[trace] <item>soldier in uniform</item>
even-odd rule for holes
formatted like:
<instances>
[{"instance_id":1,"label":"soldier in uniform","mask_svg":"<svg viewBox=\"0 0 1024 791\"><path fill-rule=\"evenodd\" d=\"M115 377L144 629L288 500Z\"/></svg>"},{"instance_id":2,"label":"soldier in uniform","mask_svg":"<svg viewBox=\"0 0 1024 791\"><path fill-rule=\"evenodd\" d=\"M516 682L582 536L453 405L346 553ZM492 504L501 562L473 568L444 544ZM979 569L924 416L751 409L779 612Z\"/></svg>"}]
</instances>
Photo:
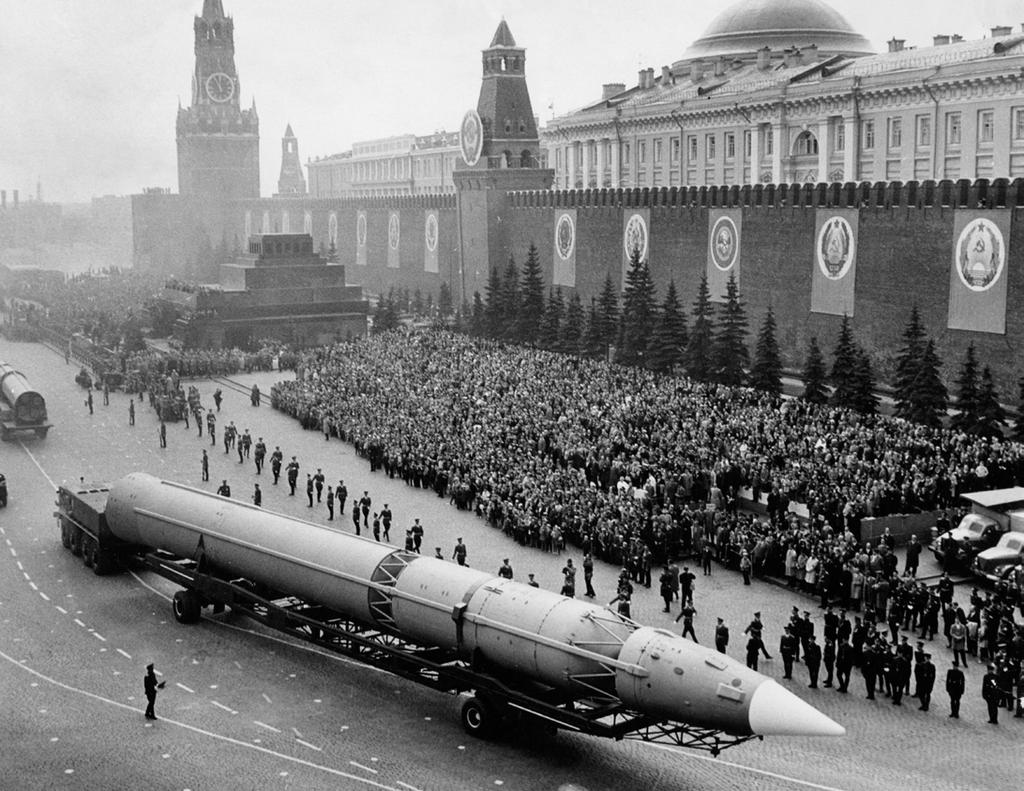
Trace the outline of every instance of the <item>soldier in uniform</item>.
<instances>
[{"instance_id":1,"label":"soldier in uniform","mask_svg":"<svg viewBox=\"0 0 1024 791\"><path fill-rule=\"evenodd\" d=\"M591 598L595 597L596 593L593 587L592 583L594 568L593 558L591 553L587 552L584 557L583 563L584 579L586 590L584 595Z\"/></svg>"},{"instance_id":2,"label":"soldier in uniform","mask_svg":"<svg viewBox=\"0 0 1024 791\"><path fill-rule=\"evenodd\" d=\"M338 504L339 513L344 513L348 494L348 491L342 479L340 479L335 490L335 494Z\"/></svg>"},{"instance_id":3,"label":"soldier in uniform","mask_svg":"<svg viewBox=\"0 0 1024 791\"><path fill-rule=\"evenodd\" d=\"M166 429L166 425L163 420L161 420L159 430L159 442L161 448L167 448Z\"/></svg>"},{"instance_id":4,"label":"soldier in uniform","mask_svg":"<svg viewBox=\"0 0 1024 791\"><path fill-rule=\"evenodd\" d=\"M988 671L983 678L982 687L982 696L987 705L989 716L989 724L998 724L998 711L1000 703L1003 699L1004 693L999 683L995 665L990 663L988 666Z\"/></svg>"},{"instance_id":5,"label":"soldier in uniform","mask_svg":"<svg viewBox=\"0 0 1024 791\"><path fill-rule=\"evenodd\" d=\"M804 649L804 659L809 675L810 683L809 688L818 688L818 676L822 659L822 653L813 633L808 637L808 641Z\"/></svg>"},{"instance_id":6,"label":"soldier in uniform","mask_svg":"<svg viewBox=\"0 0 1024 791\"><path fill-rule=\"evenodd\" d=\"M210 445L216 445L216 440L215 430L216 428L216 419L213 412L208 412L206 417L207 429L211 441Z\"/></svg>"},{"instance_id":7,"label":"soldier in uniform","mask_svg":"<svg viewBox=\"0 0 1024 791\"><path fill-rule=\"evenodd\" d=\"M467 559L467 549L461 537L458 537L452 556L460 566L465 566Z\"/></svg>"},{"instance_id":8,"label":"soldier in uniform","mask_svg":"<svg viewBox=\"0 0 1024 791\"><path fill-rule=\"evenodd\" d=\"M204 448L202 451L201 465L202 475L202 480L205 482L209 481L209 460L207 452Z\"/></svg>"},{"instance_id":9,"label":"soldier in uniform","mask_svg":"<svg viewBox=\"0 0 1024 791\"><path fill-rule=\"evenodd\" d=\"M715 641L716 649L721 653L726 654L729 640L729 630L722 617L718 617L715 635Z\"/></svg>"},{"instance_id":10,"label":"soldier in uniform","mask_svg":"<svg viewBox=\"0 0 1024 791\"><path fill-rule=\"evenodd\" d=\"M965 677L956 660L947 671L945 685L946 691L950 701L950 713L948 716L952 718L959 718L960 702L965 690Z\"/></svg>"},{"instance_id":11,"label":"soldier in uniform","mask_svg":"<svg viewBox=\"0 0 1024 791\"><path fill-rule=\"evenodd\" d=\"M166 681L157 681L153 662L147 665L147 672L144 678L144 689L148 704L144 714L147 719L156 720L154 708L157 692L165 687Z\"/></svg>"},{"instance_id":12,"label":"soldier in uniform","mask_svg":"<svg viewBox=\"0 0 1024 791\"><path fill-rule=\"evenodd\" d=\"M316 491L316 499L318 503L322 501L322 495L325 482L325 477L321 468L317 468L317 471L313 478L314 484Z\"/></svg>"},{"instance_id":13,"label":"soldier in uniform","mask_svg":"<svg viewBox=\"0 0 1024 791\"><path fill-rule=\"evenodd\" d=\"M835 641L832 639L826 639L823 651L823 660L826 671L826 678L822 685L825 687L832 687L837 652Z\"/></svg>"},{"instance_id":14,"label":"soldier in uniform","mask_svg":"<svg viewBox=\"0 0 1024 791\"><path fill-rule=\"evenodd\" d=\"M798 642L797 638L793 633L792 626L788 625L784 627L784 633L780 640L779 650L784 664L784 679L792 679L792 674L794 659L798 650Z\"/></svg>"},{"instance_id":15,"label":"soldier in uniform","mask_svg":"<svg viewBox=\"0 0 1024 791\"><path fill-rule=\"evenodd\" d=\"M386 502L384 507L380 513L380 517L382 526L383 537L385 542L390 542L390 532L393 516L388 504Z\"/></svg>"},{"instance_id":16,"label":"soldier in uniform","mask_svg":"<svg viewBox=\"0 0 1024 791\"><path fill-rule=\"evenodd\" d=\"M672 576L667 566L665 566L659 578L659 586L660 594L663 599L664 605L663 613L670 613L670 604L673 598L674 594L672 582Z\"/></svg>"},{"instance_id":17,"label":"soldier in uniform","mask_svg":"<svg viewBox=\"0 0 1024 791\"><path fill-rule=\"evenodd\" d=\"M902 705L902 697L909 684L911 673L910 664L904 655L896 651L890 658L889 670L890 678L890 685L893 705Z\"/></svg>"},{"instance_id":18,"label":"soldier in uniform","mask_svg":"<svg viewBox=\"0 0 1024 791\"><path fill-rule=\"evenodd\" d=\"M274 478L274 485L278 484L282 466L283 456L279 446L275 446L275 450L271 455L271 467Z\"/></svg>"},{"instance_id":19,"label":"soldier in uniform","mask_svg":"<svg viewBox=\"0 0 1024 791\"><path fill-rule=\"evenodd\" d=\"M290 489L289 496L294 496L300 467L295 456L292 457L286 468L287 479Z\"/></svg>"},{"instance_id":20,"label":"soldier in uniform","mask_svg":"<svg viewBox=\"0 0 1024 791\"><path fill-rule=\"evenodd\" d=\"M514 573L508 558L504 558L502 564L499 568L498 572L498 576L509 580L513 579ZM409 532L411 536L411 531L409 531Z\"/></svg>"},{"instance_id":21,"label":"soldier in uniform","mask_svg":"<svg viewBox=\"0 0 1024 791\"><path fill-rule=\"evenodd\" d=\"M262 500L262 494L259 483L254 483L254 491L252 497L253 502L257 507L261 506Z\"/></svg>"},{"instance_id":22,"label":"soldier in uniform","mask_svg":"<svg viewBox=\"0 0 1024 791\"><path fill-rule=\"evenodd\" d=\"M226 480L222 480L222 484L217 490L217 494L221 496L230 498L231 494L230 488Z\"/></svg>"},{"instance_id":23,"label":"soldier in uniform","mask_svg":"<svg viewBox=\"0 0 1024 791\"><path fill-rule=\"evenodd\" d=\"M424 531L419 518L414 518L414 524L411 529L414 544L413 551L420 554Z\"/></svg>"},{"instance_id":24,"label":"soldier in uniform","mask_svg":"<svg viewBox=\"0 0 1024 791\"><path fill-rule=\"evenodd\" d=\"M935 666L931 663L931 654L925 653L923 662L917 664L915 668L915 677L918 696L921 702L920 710L925 711L929 711L930 701L935 682L936 674Z\"/></svg>"},{"instance_id":25,"label":"soldier in uniform","mask_svg":"<svg viewBox=\"0 0 1024 791\"><path fill-rule=\"evenodd\" d=\"M861 671L864 678L867 694L865 699L875 700L875 692L876 680L878 669L878 662L876 650L872 642L866 642L863 649L861 659Z\"/></svg>"},{"instance_id":26,"label":"soldier in uniform","mask_svg":"<svg viewBox=\"0 0 1024 791\"><path fill-rule=\"evenodd\" d=\"M853 650L851 645L847 641L843 640L838 644L836 654L836 679L838 684L837 691L843 693L847 693L853 661Z\"/></svg>"},{"instance_id":27,"label":"soldier in uniform","mask_svg":"<svg viewBox=\"0 0 1024 791\"><path fill-rule=\"evenodd\" d=\"M266 454L266 445L264 442L262 437L259 437L254 449L254 461L256 468L256 473L261 474Z\"/></svg>"},{"instance_id":28,"label":"soldier in uniform","mask_svg":"<svg viewBox=\"0 0 1024 791\"><path fill-rule=\"evenodd\" d=\"M308 506L306 507L313 508L313 503L314 483L311 474L307 473L306 491L308 500Z\"/></svg>"},{"instance_id":29,"label":"soldier in uniform","mask_svg":"<svg viewBox=\"0 0 1024 791\"><path fill-rule=\"evenodd\" d=\"M327 486L326 503L329 515L328 520L330 521L334 519L334 511L335 497L333 488L331 486ZM412 549L411 545L406 548L410 550Z\"/></svg>"},{"instance_id":30,"label":"soldier in uniform","mask_svg":"<svg viewBox=\"0 0 1024 791\"><path fill-rule=\"evenodd\" d=\"M695 643L699 643L696 637L693 625L693 617L697 613L691 602L684 598L682 608L680 613L675 620L676 623L683 619L683 624L682 637L685 638L688 634Z\"/></svg>"},{"instance_id":31,"label":"soldier in uniform","mask_svg":"<svg viewBox=\"0 0 1024 791\"><path fill-rule=\"evenodd\" d=\"M761 650L765 659L772 659L772 657L767 651L764 643L762 637L764 627L761 618L761 611L756 611L752 620L745 629L743 633L755 636L761 641Z\"/></svg>"}]
</instances>

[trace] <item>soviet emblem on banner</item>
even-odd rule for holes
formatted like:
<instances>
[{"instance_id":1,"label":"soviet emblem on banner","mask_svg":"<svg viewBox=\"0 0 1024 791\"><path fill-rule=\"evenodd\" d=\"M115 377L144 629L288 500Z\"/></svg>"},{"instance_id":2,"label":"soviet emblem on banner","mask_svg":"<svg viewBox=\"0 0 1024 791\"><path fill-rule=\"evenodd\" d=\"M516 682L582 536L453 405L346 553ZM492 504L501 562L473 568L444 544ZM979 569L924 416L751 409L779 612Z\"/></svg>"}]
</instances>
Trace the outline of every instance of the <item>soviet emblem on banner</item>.
<instances>
[{"instance_id":1,"label":"soviet emblem on banner","mask_svg":"<svg viewBox=\"0 0 1024 791\"><path fill-rule=\"evenodd\" d=\"M467 166L472 167L476 165L481 155L483 139L483 126L479 115L475 109L470 109L465 113L461 125L460 145L463 158Z\"/></svg>"},{"instance_id":2,"label":"soviet emblem on banner","mask_svg":"<svg viewBox=\"0 0 1024 791\"><path fill-rule=\"evenodd\" d=\"M433 252L437 249L438 237L438 229L437 214L431 213L427 215L425 227L425 243L428 251Z\"/></svg>"},{"instance_id":3,"label":"soviet emblem on banner","mask_svg":"<svg viewBox=\"0 0 1024 791\"><path fill-rule=\"evenodd\" d=\"M390 214L388 230L388 239L389 245L392 250L397 250L399 245L400 232L399 225L399 219L398 214Z\"/></svg>"},{"instance_id":4,"label":"soviet emblem on banner","mask_svg":"<svg viewBox=\"0 0 1024 791\"><path fill-rule=\"evenodd\" d=\"M360 212L357 217L356 230L356 239L358 248L366 246L367 228L366 216L364 212Z\"/></svg>"},{"instance_id":5,"label":"soviet emblem on banner","mask_svg":"<svg viewBox=\"0 0 1024 791\"><path fill-rule=\"evenodd\" d=\"M556 250L560 259L564 261L570 259L573 253L575 244L575 228L571 215L564 213L559 217L556 229Z\"/></svg>"},{"instance_id":6,"label":"soviet emblem on banner","mask_svg":"<svg viewBox=\"0 0 1024 791\"><path fill-rule=\"evenodd\" d=\"M848 273L855 259L855 243L852 228L847 220L840 216L833 216L823 223L819 232L816 244L816 256L820 270L825 277L831 280L840 280Z\"/></svg>"},{"instance_id":7,"label":"soviet emblem on banner","mask_svg":"<svg viewBox=\"0 0 1024 791\"><path fill-rule=\"evenodd\" d=\"M624 233L624 250L628 259L632 260L634 251L638 251L640 261L646 260L648 249L648 235L646 223L642 215L634 213L627 222Z\"/></svg>"},{"instance_id":8,"label":"soviet emblem on banner","mask_svg":"<svg viewBox=\"0 0 1024 791\"><path fill-rule=\"evenodd\" d=\"M988 290L999 278L1005 263L1005 247L1001 231L994 223L986 219L977 219L966 225L961 233L956 246L956 262L957 272L964 285L972 291L981 292Z\"/></svg>"},{"instance_id":9,"label":"soviet emblem on banner","mask_svg":"<svg viewBox=\"0 0 1024 791\"><path fill-rule=\"evenodd\" d=\"M738 253L738 233L734 222L730 217L722 216L715 222L711 235L711 257L714 264L719 270L725 272L731 269L736 260Z\"/></svg>"}]
</instances>

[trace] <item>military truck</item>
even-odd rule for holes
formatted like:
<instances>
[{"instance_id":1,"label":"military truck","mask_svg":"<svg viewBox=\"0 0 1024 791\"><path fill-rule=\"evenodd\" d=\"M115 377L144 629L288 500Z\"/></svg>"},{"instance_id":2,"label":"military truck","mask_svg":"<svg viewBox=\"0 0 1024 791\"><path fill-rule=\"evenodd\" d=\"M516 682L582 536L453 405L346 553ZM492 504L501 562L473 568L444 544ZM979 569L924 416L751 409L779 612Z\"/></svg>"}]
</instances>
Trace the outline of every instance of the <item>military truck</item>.
<instances>
[{"instance_id":1,"label":"military truck","mask_svg":"<svg viewBox=\"0 0 1024 791\"><path fill-rule=\"evenodd\" d=\"M1007 570L1019 564L1024 562L1024 532L1013 530L1003 534L996 545L981 552L974 559L972 570L975 576L986 579L990 582L995 583L999 581Z\"/></svg>"}]
</instances>

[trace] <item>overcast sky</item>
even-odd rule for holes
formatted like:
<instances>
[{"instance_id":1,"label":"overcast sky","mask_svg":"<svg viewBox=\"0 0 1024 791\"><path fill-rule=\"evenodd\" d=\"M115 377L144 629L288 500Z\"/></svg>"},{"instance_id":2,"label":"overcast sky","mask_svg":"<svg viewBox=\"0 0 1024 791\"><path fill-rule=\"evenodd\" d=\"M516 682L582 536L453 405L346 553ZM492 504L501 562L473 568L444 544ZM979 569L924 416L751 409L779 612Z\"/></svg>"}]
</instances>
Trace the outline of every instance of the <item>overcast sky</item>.
<instances>
[{"instance_id":1,"label":"overcast sky","mask_svg":"<svg viewBox=\"0 0 1024 791\"><path fill-rule=\"evenodd\" d=\"M236 59L244 107L256 99L261 133L261 191L266 195L275 191L280 165L280 139L289 121L298 139L301 160L347 150L355 140L456 128L464 111L476 103L481 74L480 55L504 15L519 45L527 48L527 76L535 112L544 120L599 97L602 82L636 83L638 67L670 65L729 2L673 0L645 4L606 0L223 0L226 12L235 18ZM41 180L44 200L71 201L106 194L131 194L151 185L177 190L175 120L178 102L188 105L194 60L192 22L203 0L0 0L0 188L32 196ZM974 40L988 35L990 27L1003 24L1022 29L1024 6L1017 0L832 0L831 4L882 52L893 35L913 45L927 46L935 33L958 33Z\"/></svg>"}]
</instances>

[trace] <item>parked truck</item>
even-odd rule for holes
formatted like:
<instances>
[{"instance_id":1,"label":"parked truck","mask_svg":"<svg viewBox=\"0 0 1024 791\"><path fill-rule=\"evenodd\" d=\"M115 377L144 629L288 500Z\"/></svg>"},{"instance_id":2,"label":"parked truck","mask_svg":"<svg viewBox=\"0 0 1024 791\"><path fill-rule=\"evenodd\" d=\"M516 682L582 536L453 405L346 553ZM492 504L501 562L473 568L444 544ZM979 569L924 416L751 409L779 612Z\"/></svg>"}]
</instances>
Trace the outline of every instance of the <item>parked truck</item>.
<instances>
[{"instance_id":1,"label":"parked truck","mask_svg":"<svg viewBox=\"0 0 1024 791\"><path fill-rule=\"evenodd\" d=\"M937 560L943 567L968 571L972 570L975 557L982 552L996 546L1008 531L1024 531L1024 486L1004 489L965 493L960 497L969 504L970 509L955 528L940 533L935 528L931 548Z\"/></svg>"},{"instance_id":2,"label":"parked truck","mask_svg":"<svg viewBox=\"0 0 1024 791\"><path fill-rule=\"evenodd\" d=\"M975 557L972 570L975 575L994 583L999 582L1007 571L1013 567L1024 562L1024 532L1012 528L1011 531L1003 534L996 545L981 552ZM1024 521L1024 512L1018 512L1018 518Z\"/></svg>"}]
</instances>

